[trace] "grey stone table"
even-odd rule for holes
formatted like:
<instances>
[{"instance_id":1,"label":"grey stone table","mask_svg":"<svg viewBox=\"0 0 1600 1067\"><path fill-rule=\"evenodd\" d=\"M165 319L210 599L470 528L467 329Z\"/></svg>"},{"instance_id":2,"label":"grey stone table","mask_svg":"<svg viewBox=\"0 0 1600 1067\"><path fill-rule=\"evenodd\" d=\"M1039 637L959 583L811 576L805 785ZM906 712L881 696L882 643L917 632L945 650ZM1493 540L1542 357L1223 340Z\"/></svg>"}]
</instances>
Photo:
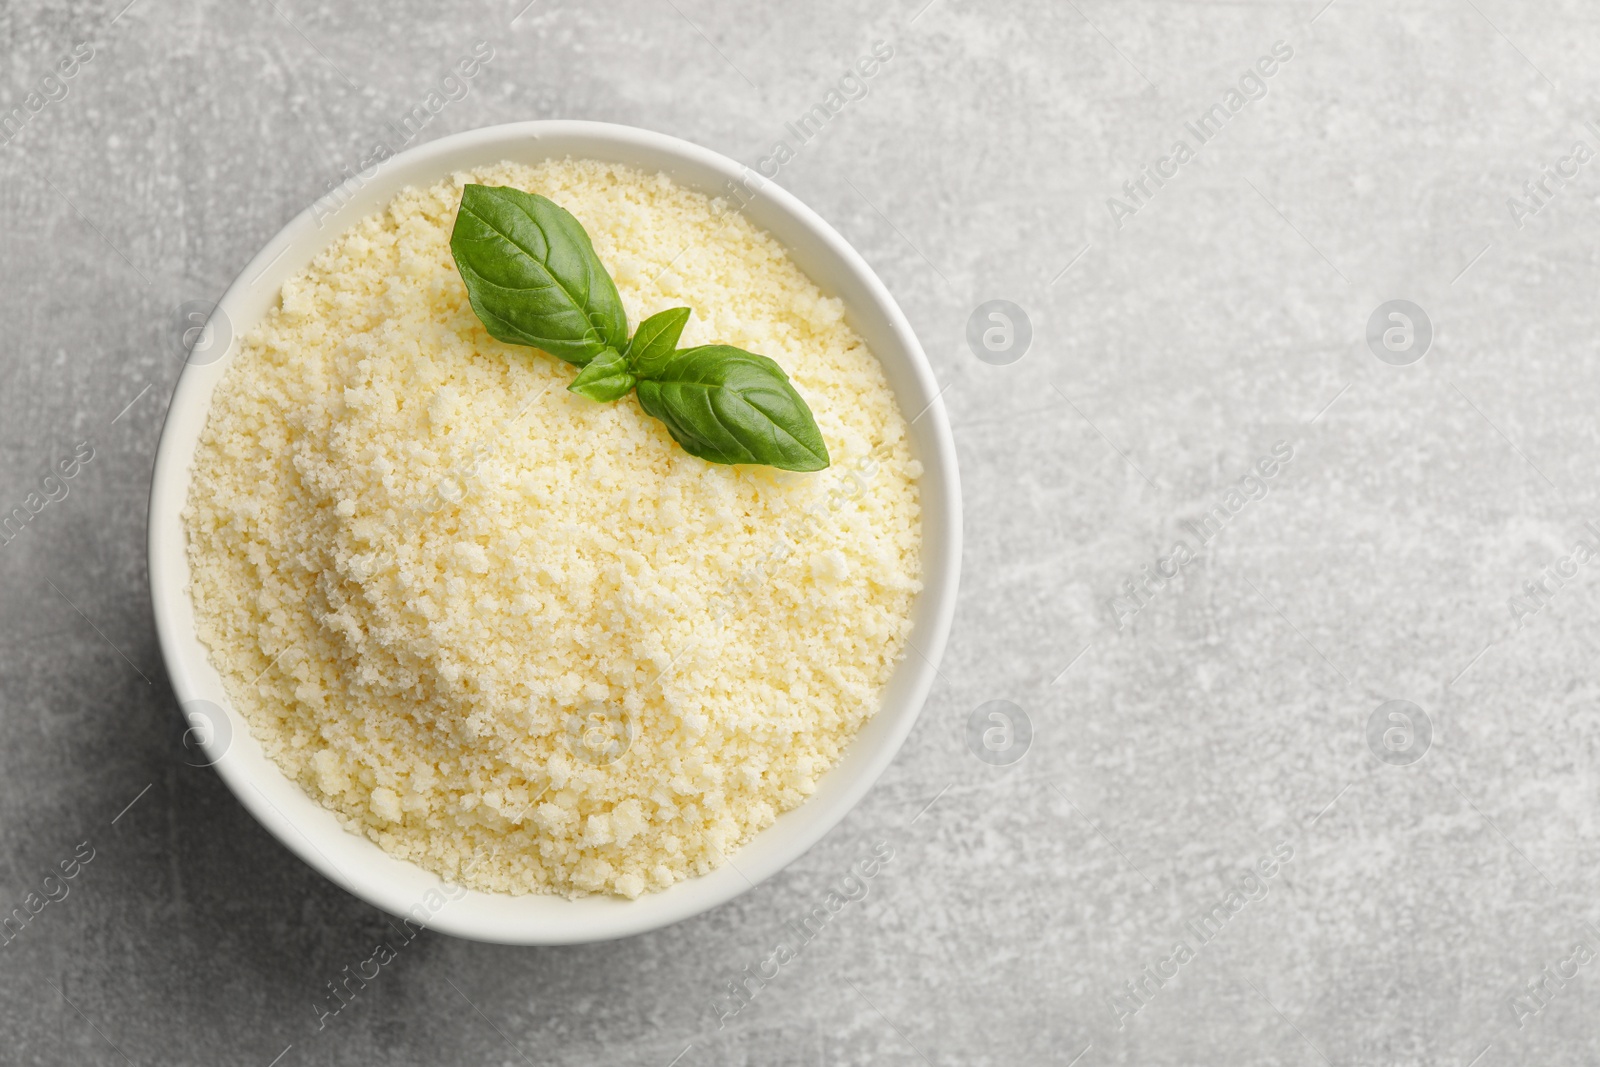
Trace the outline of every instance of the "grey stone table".
<instances>
[{"instance_id":1,"label":"grey stone table","mask_svg":"<svg viewBox=\"0 0 1600 1067\"><path fill-rule=\"evenodd\" d=\"M1410 0L724 3L696 0L317 3L312 0L9 0L0 9L0 510L23 509L0 543L0 913L38 909L0 934L0 1062L22 1064L1124 1064L1591 1064L1600 1060L1600 771L1595 580L1600 200L1600 22L1580 1ZM154 639L143 560L146 487L163 411L182 364L178 308L214 300L260 246L372 151L493 123L543 117L588 117L660 129L762 165L838 227L882 273L926 343L956 432L968 513L961 603L938 684L907 747L858 811L792 868L725 907L646 937L560 950L510 949L424 934L320 1030L326 987L388 935L382 915L325 882L270 838L188 754ZM869 888L744 1004L726 994L855 863L881 844L894 851ZM470 82L449 75L480 40L493 57ZM868 80L850 72L878 41L891 55Z\"/></svg>"}]
</instances>

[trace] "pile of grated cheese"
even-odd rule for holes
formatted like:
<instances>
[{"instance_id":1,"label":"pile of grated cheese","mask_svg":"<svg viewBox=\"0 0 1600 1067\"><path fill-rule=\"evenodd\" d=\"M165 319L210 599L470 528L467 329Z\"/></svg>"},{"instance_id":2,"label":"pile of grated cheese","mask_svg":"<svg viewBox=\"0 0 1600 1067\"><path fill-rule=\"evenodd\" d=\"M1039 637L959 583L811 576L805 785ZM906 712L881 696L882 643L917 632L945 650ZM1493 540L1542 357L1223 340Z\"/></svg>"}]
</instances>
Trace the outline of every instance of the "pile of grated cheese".
<instances>
[{"instance_id":1,"label":"pile of grated cheese","mask_svg":"<svg viewBox=\"0 0 1600 1067\"><path fill-rule=\"evenodd\" d=\"M920 587L919 467L880 365L842 316L773 240L724 203L627 167L566 159L533 167L504 163L406 192L350 229L282 289L280 304L247 337L214 394L185 513L197 629L236 706L273 760L355 831L446 878L492 892L637 895L719 867L734 849L807 797L869 715L909 638L911 604ZM674 305L694 309L682 345L723 342L775 358L813 409L833 464L816 475L709 463L686 454L633 398L598 404L565 391L577 369L543 353L492 341L473 314L448 246L462 187L473 181L545 194L578 217L616 281L631 324Z\"/></svg>"}]
</instances>

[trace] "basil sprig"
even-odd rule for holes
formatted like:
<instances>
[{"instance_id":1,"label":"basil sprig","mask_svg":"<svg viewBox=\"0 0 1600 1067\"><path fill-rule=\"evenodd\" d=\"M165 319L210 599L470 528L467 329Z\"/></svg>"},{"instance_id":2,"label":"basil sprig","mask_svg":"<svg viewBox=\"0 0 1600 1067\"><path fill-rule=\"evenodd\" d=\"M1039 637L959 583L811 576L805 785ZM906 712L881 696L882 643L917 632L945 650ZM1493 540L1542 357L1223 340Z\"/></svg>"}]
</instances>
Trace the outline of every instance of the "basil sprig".
<instances>
[{"instance_id":1,"label":"basil sprig","mask_svg":"<svg viewBox=\"0 0 1600 1067\"><path fill-rule=\"evenodd\" d=\"M538 348L582 368L568 390L598 402L616 401L636 389L642 410L663 422L671 436L691 455L713 462L762 464L793 471L816 471L829 467L829 454L810 410L776 361L724 344L679 349L677 345L692 310L681 306L648 317L629 338L625 313L614 284L578 220L549 199L506 187L465 186L450 246L474 311L490 335L501 342Z\"/></svg>"}]
</instances>

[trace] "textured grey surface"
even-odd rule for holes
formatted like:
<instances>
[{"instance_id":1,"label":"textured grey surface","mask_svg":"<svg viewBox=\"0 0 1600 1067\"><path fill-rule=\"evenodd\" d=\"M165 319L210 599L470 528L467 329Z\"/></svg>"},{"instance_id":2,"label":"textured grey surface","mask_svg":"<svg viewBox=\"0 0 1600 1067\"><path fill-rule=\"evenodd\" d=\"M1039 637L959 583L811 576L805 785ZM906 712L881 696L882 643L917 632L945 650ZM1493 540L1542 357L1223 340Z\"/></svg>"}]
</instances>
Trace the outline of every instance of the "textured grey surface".
<instances>
[{"instance_id":1,"label":"textured grey surface","mask_svg":"<svg viewBox=\"0 0 1600 1067\"><path fill-rule=\"evenodd\" d=\"M0 952L0 1059L7 1063L1069 1064L1590 1064L1598 1060L1600 797L1593 562L1517 620L1510 607L1598 521L1595 318L1600 160L1534 198L1522 186L1596 138L1599 23L1579 0L1536 6L1501 0L981 3L976 0L749 5L667 0L525 2L338 4L292 0L7 3L0 10L0 110L52 95L0 154L0 507L56 496L0 552L0 912L22 906L83 840L95 856ZM217 297L258 248L420 102L481 38L496 57L417 139L529 117L588 117L662 129L756 164L878 38L896 54L779 175L864 252L902 303L933 360L956 432L968 511L962 598L940 682L904 752L857 812L791 869L718 911L645 937L569 950L506 949L424 934L319 1033L315 1004L389 932L380 914L322 881L252 822L209 770L189 766L151 625L143 558L144 497L163 410L179 371L173 309ZM895 852L870 887L732 1018L722 994L879 841ZM1106 201L1155 161L1279 39L1294 51L1220 132L1117 226ZM1399 297L1423 306L1437 331L1431 352L1409 367L1379 361L1364 340L1373 309ZM1033 320L1033 346L1009 367L979 361L964 340L970 311L992 297L1014 300ZM1028 712L1033 747L1008 768L976 760L965 742L972 709L1003 698ZM1382 763L1367 738L1369 716L1391 698L1423 708L1433 743L1418 762ZM1135 613L1119 596L1217 504L1230 521ZM1294 457L1247 499L1227 494L1281 440ZM61 91L41 79L82 41L94 54ZM95 453L70 482L41 482L82 441ZM1221 903L1221 929L1203 943L1190 922ZM1292 847L1269 879L1245 874Z\"/></svg>"}]
</instances>

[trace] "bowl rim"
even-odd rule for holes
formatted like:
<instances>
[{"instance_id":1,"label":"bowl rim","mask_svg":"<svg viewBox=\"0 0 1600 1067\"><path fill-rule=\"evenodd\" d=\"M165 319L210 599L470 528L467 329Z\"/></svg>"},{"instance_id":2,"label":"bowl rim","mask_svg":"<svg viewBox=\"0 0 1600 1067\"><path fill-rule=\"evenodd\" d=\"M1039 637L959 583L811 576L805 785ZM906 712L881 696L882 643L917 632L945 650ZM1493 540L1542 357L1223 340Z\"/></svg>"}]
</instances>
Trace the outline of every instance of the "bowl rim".
<instances>
[{"instance_id":1,"label":"bowl rim","mask_svg":"<svg viewBox=\"0 0 1600 1067\"><path fill-rule=\"evenodd\" d=\"M866 260L827 222L776 182L711 149L669 135L625 125L581 120L540 120L481 127L403 150L371 168L329 228L322 227L320 198L289 221L245 266L214 307L230 325L226 355L203 365L187 360L166 410L153 468L146 534L151 601L162 658L173 690L209 762L248 812L289 850L336 885L393 916L411 916L415 924L468 939L510 944L574 944L624 937L669 925L724 904L794 862L851 812L897 754L926 702L954 618L961 556L962 520L956 453L941 393L931 367L903 312ZM925 406L907 421L921 463L922 588L913 604L913 645L895 668L879 705L811 796L746 842L723 867L632 900L597 895L573 899L547 894L494 894L452 886L424 868L382 852L369 838L344 829L334 812L314 800L257 749L249 727L227 699L192 624L183 507L187 503L195 444L208 416L212 390L258 317L238 312L247 301L275 303L283 280L401 189L487 163L450 164L449 160L507 145L503 159L527 160L529 141L558 146L539 158L600 158L649 170L667 170L660 160L747 186L756 179L762 215L796 227L847 273L838 287L808 274L825 292L854 287L866 300L846 301L848 316L880 315L901 364L896 370ZM226 721L202 722L193 708L219 706ZM674 180L713 195L720 194L673 171ZM885 352L875 343L873 353L889 374ZM316 842L344 857L352 875ZM792 257L798 249L774 233ZM424 875L407 878L394 864ZM860 744L870 728L874 744ZM303 253L281 262L297 246Z\"/></svg>"}]
</instances>

